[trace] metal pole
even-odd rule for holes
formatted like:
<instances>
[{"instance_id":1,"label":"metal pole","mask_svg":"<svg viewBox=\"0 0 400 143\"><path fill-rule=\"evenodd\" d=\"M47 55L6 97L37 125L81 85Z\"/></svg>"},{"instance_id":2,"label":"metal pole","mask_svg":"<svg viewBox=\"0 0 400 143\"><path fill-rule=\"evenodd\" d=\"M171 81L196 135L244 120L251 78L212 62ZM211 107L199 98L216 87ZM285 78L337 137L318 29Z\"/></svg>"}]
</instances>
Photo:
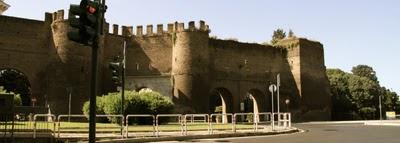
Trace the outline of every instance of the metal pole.
<instances>
[{"instance_id":1,"label":"metal pole","mask_svg":"<svg viewBox=\"0 0 400 143\"><path fill-rule=\"evenodd\" d=\"M125 87L125 69L126 53L126 49L127 43L126 45L126 40L124 40L123 54L122 69L122 81L121 85L122 89L121 94L121 99L122 113L124 117L126 114L124 107L125 99L124 95ZM125 119L123 125L126 126L126 124Z\"/></svg>"},{"instance_id":2,"label":"metal pole","mask_svg":"<svg viewBox=\"0 0 400 143\"><path fill-rule=\"evenodd\" d=\"M271 101L272 106L271 111L272 117L271 115L272 125L272 130L274 130L274 92L272 89L271 94L272 94L271 98L272 102Z\"/></svg>"},{"instance_id":3,"label":"metal pole","mask_svg":"<svg viewBox=\"0 0 400 143\"><path fill-rule=\"evenodd\" d=\"M95 121L96 115L96 98L97 92L96 94L97 88L97 66L98 58L99 40L100 36L96 35L93 42L92 48L91 77L90 99L89 120L89 143L95 143L96 141L96 119ZM98 26L96 30L98 32L99 32L101 36L103 34L103 30L104 14L105 10L103 9L103 5L105 5L105 0L102 0L102 8L100 12L100 19L98 19ZM95 1L100 2L100 0Z\"/></svg>"},{"instance_id":4,"label":"metal pole","mask_svg":"<svg viewBox=\"0 0 400 143\"><path fill-rule=\"evenodd\" d=\"M95 121L96 115L96 88L97 78L96 80L97 74L97 66L98 48L98 35L95 39L94 43L93 41L92 52L92 61L91 66L92 64L91 73L91 81L90 98L90 102L89 121L89 142L91 143L95 143L96 135L95 136L96 130L96 119Z\"/></svg>"},{"instance_id":5,"label":"metal pole","mask_svg":"<svg viewBox=\"0 0 400 143\"><path fill-rule=\"evenodd\" d=\"M278 74L277 77L277 106L278 120L278 127L280 124L280 95L279 91L280 85L280 74Z\"/></svg>"},{"instance_id":6,"label":"metal pole","mask_svg":"<svg viewBox=\"0 0 400 143\"><path fill-rule=\"evenodd\" d=\"M379 104L380 116L380 120L382 120L382 103L381 105L382 100L381 97L383 96L379 95Z\"/></svg>"},{"instance_id":7,"label":"metal pole","mask_svg":"<svg viewBox=\"0 0 400 143\"><path fill-rule=\"evenodd\" d=\"M70 122L71 108L71 97L72 93L72 89L70 86L69 91L69 102L68 113L69 117L68 118L68 122Z\"/></svg>"}]
</instances>

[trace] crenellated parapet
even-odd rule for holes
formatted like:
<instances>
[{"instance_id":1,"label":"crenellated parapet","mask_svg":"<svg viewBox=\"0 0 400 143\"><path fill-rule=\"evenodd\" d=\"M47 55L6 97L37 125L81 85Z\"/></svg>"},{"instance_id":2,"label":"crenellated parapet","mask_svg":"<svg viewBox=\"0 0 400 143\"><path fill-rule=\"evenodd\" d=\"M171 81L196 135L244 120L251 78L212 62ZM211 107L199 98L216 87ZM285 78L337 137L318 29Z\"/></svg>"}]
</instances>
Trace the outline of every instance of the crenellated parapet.
<instances>
[{"instance_id":1,"label":"crenellated parapet","mask_svg":"<svg viewBox=\"0 0 400 143\"><path fill-rule=\"evenodd\" d=\"M176 22L174 23L170 23L165 26L162 24L157 24L156 26L152 25L145 25L147 26L140 25L136 26L136 30L134 32L132 26L122 26L120 27L119 25L113 24L111 28L113 29L111 33L110 34L130 37L133 36L139 37L148 36L158 36L166 34L170 34L180 32L210 32L209 27L204 21L199 21L198 26L194 21L190 21L187 25L187 29L184 23L180 23ZM120 34L119 31L123 31Z\"/></svg>"},{"instance_id":2,"label":"crenellated parapet","mask_svg":"<svg viewBox=\"0 0 400 143\"><path fill-rule=\"evenodd\" d=\"M64 15L64 10L59 10L55 12L54 12L52 16L52 20L55 21L61 21L65 20L64 17L65 13Z\"/></svg>"}]
</instances>

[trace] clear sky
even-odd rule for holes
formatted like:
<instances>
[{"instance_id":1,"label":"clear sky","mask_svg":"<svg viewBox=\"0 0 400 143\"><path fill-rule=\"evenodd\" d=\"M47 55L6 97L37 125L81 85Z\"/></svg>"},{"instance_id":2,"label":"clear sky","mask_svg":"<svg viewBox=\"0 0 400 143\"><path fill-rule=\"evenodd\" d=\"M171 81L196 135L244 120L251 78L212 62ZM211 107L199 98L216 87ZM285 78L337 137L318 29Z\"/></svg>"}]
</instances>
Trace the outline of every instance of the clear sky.
<instances>
[{"instance_id":1,"label":"clear sky","mask_svg":"<svg viewBox=\"0 0 400 143\"><path fill-rule=\"evenodd\" d=\"M204 20L209 24L212 31L211 34L221 38L236 38L241 41L262 43L271 39L272 31L278 28L292 29L296 35L319 41L325 46L325 63L328 68L338 68L349 72L353 66L360 64L370 65L374 68L380 81L381 85L400 93L400 63L397 57L400 52L400 35L400 0L145 0L141 1L135 0L108 0L108 9L106 17L109 23L131 26L153 24L165 24L176 21L183 22ZM4 0L12 6L3 14L11 16L43 20L45 12L53 12L59 9L68 9L70 3L78 4L80 0Z\"/></svg>"}]
</instances>

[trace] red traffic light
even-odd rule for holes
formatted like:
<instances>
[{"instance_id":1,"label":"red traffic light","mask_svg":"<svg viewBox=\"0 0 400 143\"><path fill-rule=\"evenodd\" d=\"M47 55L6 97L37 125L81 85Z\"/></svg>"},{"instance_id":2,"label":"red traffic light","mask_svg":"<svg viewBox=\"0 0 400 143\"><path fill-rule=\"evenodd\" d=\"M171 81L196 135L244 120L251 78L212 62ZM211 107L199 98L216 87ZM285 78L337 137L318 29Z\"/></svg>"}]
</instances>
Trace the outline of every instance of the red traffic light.
<instances>
[{"instance_id":1,"label":"red traffic light","mask_svg":"<svg viewBox=\"0 0 400 143\"><path fill-rule=\"evenodd\" d=\"M88 6L87 9L90 14L92 14L96 13L97 9L96 8L92 6Z\"/></svg>"}]
</instances>

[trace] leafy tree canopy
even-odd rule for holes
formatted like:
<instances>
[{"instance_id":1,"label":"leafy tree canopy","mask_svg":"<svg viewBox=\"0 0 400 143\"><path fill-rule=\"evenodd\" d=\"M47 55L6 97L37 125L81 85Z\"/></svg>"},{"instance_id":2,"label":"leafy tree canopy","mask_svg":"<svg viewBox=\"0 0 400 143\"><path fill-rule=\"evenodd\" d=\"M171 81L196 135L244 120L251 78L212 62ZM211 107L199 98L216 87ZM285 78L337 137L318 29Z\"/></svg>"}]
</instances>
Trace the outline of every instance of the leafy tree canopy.
<instances>
[{"instance_id":1,"label":"leafy tree canopy","mask_svg":"<svg viewBox=\"0 0 400 143\"><path fill-rule=\"evenodd\" d=\"M286 31L285 33L283 29L278 29L274 31L272 36L272 40L270 42L271 44L275 44L281 40L285 38L286 38Z\"/></svg>"},{"instance_id":2,"label":"leafy tree canopy","mask_svg":"<svg viewBox=\"0 0 400 143\"><path fill-rule=\"evenodd\" d=\"M367 65L358 65L354 67L353 67L351 71L353 74L358 76L365 77L375 82L378 82L378 80L376 76L376 72L373 69L373 68Z\"/></svg>"},{"instance_id":3,"label":"leafy tree canopy","mask_svg":"<svg viewBox=\"0 0 400 143\"><path fill-rule=\"evenodd\" d=\"M359 65L352 68L352 73L348 73L343 71L339 69L327 69L327 74L330 84L331 93L332 97L332 118L335 120L362 119L375 119L379 117L379 96L382 96L382 104L383 112L388 111L396 111L400 114L400 102L398 102L398 95L394 92L380 86L377 78L375 72L372 67L365 65Z\"/></svg>"}]
</instances>

